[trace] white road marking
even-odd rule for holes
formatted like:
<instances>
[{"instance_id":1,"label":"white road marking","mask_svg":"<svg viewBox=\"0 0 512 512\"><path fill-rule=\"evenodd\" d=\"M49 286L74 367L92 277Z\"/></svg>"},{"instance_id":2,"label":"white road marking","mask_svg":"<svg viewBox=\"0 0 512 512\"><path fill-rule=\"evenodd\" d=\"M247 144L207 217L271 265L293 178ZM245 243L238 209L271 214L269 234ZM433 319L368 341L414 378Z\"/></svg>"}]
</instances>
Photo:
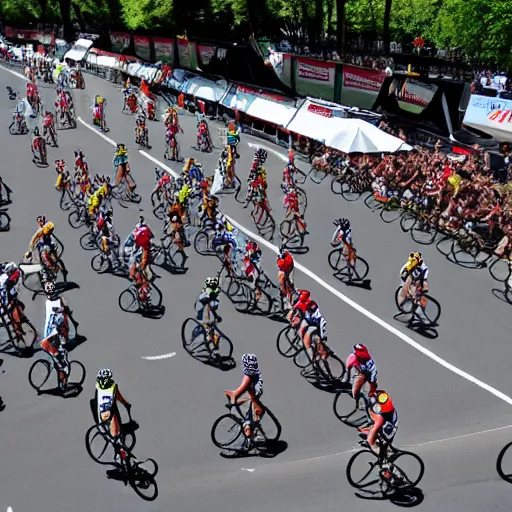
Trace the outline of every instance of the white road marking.
<instances>
[{"instance_id":1,"label":"white road marking","mask_svg":"<svg viewBox=\"0 0 512 512\"><path fill-rule=\"evenodd\" d=\"M241 468L242 471L246 471L251 473L255 471L255 469L245 468Z\"/></svg>"},{"instance_id":2,"label":"white road marking","mask_svg":"<svg viewBox=\"0 0 512 512\"><path fill-rule=\"evenodd\" d=\"M445 360L430 350L426 348L398 329L380 318L330 285L300 263L296 262L295 267L342 301L383 328L443 367L490 393L496 397L512 406L512 398L497 389L475 377ZM268 248L277 254L278 252L278 247L272 244L257 234L252 232L227 215L226 216L230 223L248 235L260 244ZM143 150L139 150L140 154L167 171L176 178L177 173L154 157ZM115 144L104 135L85 123L79 118L80 121L87 127L110 143Z\"/></svg>"},{"instance_id":3,"label":"white road marking","mask_svg":"<svg viewBox=\"0 0 512 512\"><path fill-rule=\"evenodd\" d=\"M176 355L176 352L166 354L157 356L148 356L144 357L143 355L142 359L149 360L160 360L170 358Z\"/></svg>"},{"instance_id":4,"label":"white road marking","mask_svg":"<svg viewBox=\"0 0 512 512\"><path fill-rule=\"evenodd\" d=\"M1 64L0 68L26 81L31 81L23 75L2 65Z\"/></svg>"},{"instance_id":5,"label":"white road marking","mask_svg":"<svg viewBox=\"0 0 512 512\"><path fill-rule=\"evenodd\" d=\"M446 438L430 441L425 442L411 445L406 445L406 447L417 447L422 446L449 441L456 440L464 438L483 434L496 432L498 431L512 428L512 425L506 425L506 426L490 429L482 431L465 434L448 438Z\"/></svg>"},{"instance_id":6,"label":"white road marking","mask_svg":"<svg viewBox=\"0 0 512 512\"><path fill-rule=\"evenodd\" d=\"M7 509L7 512L13 512L12 506L11 508L10 505Z\"/></svg>"},{"instance_id":7,"label":"white road marking","mask_svg":"<svg viewBox=\"0 0 512 512\"><path fill-rule=\"evenodd\" d=\"M97 129L86 122L80 117L76 119L83 125L90 130L95 133L106 141L111 145L115 147L117 145L116 142L111 139L101 132L97 130Z\"/></svg>"}]
</instances>

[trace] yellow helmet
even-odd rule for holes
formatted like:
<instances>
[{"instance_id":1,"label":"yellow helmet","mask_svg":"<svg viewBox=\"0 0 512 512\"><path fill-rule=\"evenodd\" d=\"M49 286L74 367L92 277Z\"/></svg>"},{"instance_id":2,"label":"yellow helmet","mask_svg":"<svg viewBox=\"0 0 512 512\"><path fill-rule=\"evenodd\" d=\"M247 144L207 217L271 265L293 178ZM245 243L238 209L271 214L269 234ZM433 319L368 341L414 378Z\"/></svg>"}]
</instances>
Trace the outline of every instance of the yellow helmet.
<instances>
[{"instance_id":1,"label":"yellow helmet","mask_svg":"<svg viewBox=\"0 0 512 512\"><path fill-rule=\"evenodd\" d=\"M44 235L47 235L54 231L55 226L52 222L48 222L43 226L42 230Z\"/></svg>"},{"instance_id":2,"label":"yellow helmet","mask_svg":"<svg viewBox=\"0 0 512 512\"><path fill-rule=\"evenodd\" d=\"M422 260L422 256L420 252L411 252L409 256L409 261L411 262L416 261L421 262Z\"/></svg>"}]
</instances>

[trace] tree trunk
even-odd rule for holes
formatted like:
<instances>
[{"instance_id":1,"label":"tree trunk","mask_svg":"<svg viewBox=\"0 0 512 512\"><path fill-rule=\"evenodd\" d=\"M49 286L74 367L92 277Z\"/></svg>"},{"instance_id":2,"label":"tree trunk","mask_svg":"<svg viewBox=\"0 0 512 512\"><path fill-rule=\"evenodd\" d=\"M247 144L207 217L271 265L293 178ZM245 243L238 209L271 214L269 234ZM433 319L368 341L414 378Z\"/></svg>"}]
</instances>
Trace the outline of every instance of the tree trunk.
<instances>
[{"instance_id":1,"label":"tree trunk","mask_svg":"<svg viewBox=\"0 0 512 512\"><path fill-rule=\"evenodd\" d=\"M47 0L39 0L39 4L41 9L41 15L40 19L43 24L46 23L47 7Z\"/></svg>"},{"instance_id":2,"label":"tree trunk","mask_svg":"<svg viewBox=\"0 0 512 512\"><path fill-rule=\"evenodd\" d=\"M324 13L323 4L323 0L315 0L315 30L316 42L320 42L320 44L323 44Z\"/></svg>"},{"instance_id":3,"label":"tree trunk","mask_svg":"<svg viewBox=\"0 0 512 512\"><path fill-rule=\"evenodd\" d=\"M59 4L61 19L63 26L63 37L68 43L72 43L74 40L74 32L71 20L71 0L59 0Z\"/></svg>"},{"instance_id":4,"label":"tree trunk","mask_svg":"<svg viewBox=\"0 0 512 512\"><path fill-rule=\"evenodd\" d=\"M333 0L327 0L327 33L330 37L332 34L332 20L334 7L334 3Z\"/></svg>"},{"instance_id":5,"label":"tree trunk","mask_svg":"<svg viewBox=\"0 0 512 512\"><path fill-rule=\"evenodd\" d=\"M383 33L383 37L384 51L387 56L390 52L390 21L392 4L392 0L385 0L385 10L384 14Z\"/></svg>"},{"instance_id":6,"label":"tree trunk","mask_svg":"<svg viewBox=\"0 0 512 512\"><path fill-rule=\"evenodd\" d=\"M84 33L88 32L87 31L87 28L79 6L75 3L74 2L72 6L79 25L80 27L80 31Z\"/></svg>"},{"instance_id":7,"label":"tree trunk","mask_svg":"<svg viewBox=\"0 0 512 512\"><path fill-rule=\"evenodd\" d=\"M345 53L345 12L346 0L336 0L336 6L337 20L336 27L337 45L337 49L340 56Z\"/></svg>"}]
</instances>

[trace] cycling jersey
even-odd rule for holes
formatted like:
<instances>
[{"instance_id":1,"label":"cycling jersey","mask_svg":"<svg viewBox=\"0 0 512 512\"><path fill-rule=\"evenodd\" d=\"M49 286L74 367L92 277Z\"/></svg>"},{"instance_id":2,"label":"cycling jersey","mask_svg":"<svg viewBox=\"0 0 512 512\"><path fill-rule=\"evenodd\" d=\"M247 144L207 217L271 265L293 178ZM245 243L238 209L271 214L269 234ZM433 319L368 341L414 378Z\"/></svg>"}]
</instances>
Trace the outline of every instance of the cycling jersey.
<instances>
[{"instance_id":1,"label":"cycling jersey","mask_svg":"<svg viewBox=\"0 0 512 512\"><path fill-rule=\"evenodd\" d=\"M304 319L308 324L309 326L313 326L318 327L321 339L323 340L327 339L326 322L324 318L321 314L319 309L317 308L315 312L309 312L306 308Z\"/></svg>"},{"instance_id":2,"label":"cycling jersey","mask_svg":"<svg viewBox=\"0 0 512 512\"><path fill-rule=\"evenodd\" d=\"M103 389L96 383L98 422L102 422L101 416L103 413L111 411L115 405L116 399L116 385L114 382L111 387L106 389Z\"/></svg>"},{"instance_id":3,"label":"cycling jersey","mask_svg":"<svg viewBox=\"0 0 512 512\"><path fill-rule=\"evenodd\" d=\"M286 252L285 254L284 252L283 258L278 258L277 262L278 270L288 274L292 272L294 268L294 262L293 257L289 254L291 253Z\"/></svg>"},{"instance_id":4,"label":"cycling jersey","mask_svg":"<svg viewBox=\"0 0 512 512\"><path fill-rule=\"evenodd\" d=\"M356 354L351 354L347 361L347 370L351 367L355 367L359 372L363 374L366 380L371 383L375 383L377 379L377 368L373 359L369 359L362 363L355 355Z\"/></svg>"},{"instance_id":5,"label":"cycling jersey","mask_svg":"<svg viewBox=\"0 0 512 512\"><path fill-rule=\"evenodd\" d=\"M65 320L64 313L62 312L63 306L61 298L54 299L52 300L48 298L46 301L46 315L44 333L44 339L46 339L57 334L58 334L58 328L64 324Z\"/></svg>"},{"instance_id":6,"label":"cycling jersey","mask_svg":"<svg viewBox=\"0 0 512 512\"><path fill-rule=\"evenodd\" d=\"M258 398L262 395L263 391L263 381L261 373L261 371L260 371L248 376L250 379L250 386L248 390L248 392L253 394L254 395Z\"/></svg>"},{"instance_id":7,"label":"cycling jersey","mask_svg":"<svg viewBox=\"0 0 512 512\"><path fill-rule=\"evenodd\" d=\"M411 263L407 262L402 268L401 273L405 272L412 277L413 281L420 281L422 282L428 279L429 270L425 263L425 262L411 266Z\"/></svg>"},{"instance_id":8,"label":"cycling jersey","mask_svg":"<svg viewBox=\"0 0 512 512\"><path fill-rule=\"evenodd\" d=\"M351 245L352 241L352 232L351 228L349 228L345 231L340 228L342 227L338 227L333 236L332 240L332 244L335 245L339 245L343 242L345 242L350 245Z\"/></svg>"}]
</instances>

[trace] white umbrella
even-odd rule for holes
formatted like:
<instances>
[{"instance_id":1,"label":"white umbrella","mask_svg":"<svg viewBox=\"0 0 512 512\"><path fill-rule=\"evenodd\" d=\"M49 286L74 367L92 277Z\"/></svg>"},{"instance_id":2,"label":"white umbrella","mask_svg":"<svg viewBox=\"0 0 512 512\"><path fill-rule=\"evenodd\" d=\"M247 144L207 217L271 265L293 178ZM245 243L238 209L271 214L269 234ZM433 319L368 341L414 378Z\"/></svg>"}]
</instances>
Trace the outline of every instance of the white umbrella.
<instances>
[{"instance_id":1,"label":"white umbrella","mask_svg":"<svg viewBox=\"0 0 512 512\"><path fill-rule=\"evenodd\" d=\"M337 121L330 131L325 140L325 145L332 148L348 154L353 153L393 153L397 151L409 151L413 148L400 139L384 132L373 125L361 119L335 119Z\"/></svg>"}]
</instances>

